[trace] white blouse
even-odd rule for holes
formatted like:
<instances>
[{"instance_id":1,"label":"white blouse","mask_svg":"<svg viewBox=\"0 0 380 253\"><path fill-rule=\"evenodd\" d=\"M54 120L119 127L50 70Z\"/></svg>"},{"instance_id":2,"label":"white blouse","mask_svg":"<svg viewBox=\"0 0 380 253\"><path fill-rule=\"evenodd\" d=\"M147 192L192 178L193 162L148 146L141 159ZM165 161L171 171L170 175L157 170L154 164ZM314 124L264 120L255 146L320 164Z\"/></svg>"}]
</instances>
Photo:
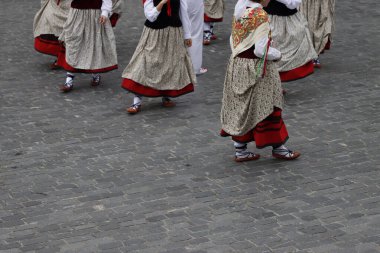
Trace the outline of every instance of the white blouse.
<instances>
[{"instance_id":1,"label":"white blouse","mask_svg":"<svg viewBox=\"0 0 380 253\"><path fill-rule=\"evenodd\" d=\"M110 12L111 14L112 8L112 0L102 0L101 15L107 17L109 17Z\"/></svg>"},{"instance_id":2,"label":"white blouse","mask_svg":"<svg viewBox=\"0 0 380 253\"><path fill-rule=\"evenodd\" d=\"M179 13L184 33L184 39L191 39L191 26L190 21L187 10L187 4L186 0L180 0L180 13ZM160 13L154 5L153 0L147 0L144 4L144 13L146 17L150 22L155 22L158 17Z\"/></svg>"}]
</instances>

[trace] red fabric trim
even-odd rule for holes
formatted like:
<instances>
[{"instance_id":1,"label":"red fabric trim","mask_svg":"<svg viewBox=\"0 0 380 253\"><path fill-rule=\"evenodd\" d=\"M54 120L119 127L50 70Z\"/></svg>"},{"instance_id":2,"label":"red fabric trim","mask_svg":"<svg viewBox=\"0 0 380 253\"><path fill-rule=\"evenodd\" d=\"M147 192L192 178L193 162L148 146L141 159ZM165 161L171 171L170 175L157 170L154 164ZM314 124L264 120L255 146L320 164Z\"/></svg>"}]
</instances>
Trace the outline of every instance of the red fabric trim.
<instances>
[{"instance_id":1,"label":"red fabric trim","mask_svg":"<svg viewBox=\"0 0 380 253\"><path fill-rule=\"evenodd\" d=\"M35 50L41 53L54 56L58 56L58 55L60 51L60 42L59 44L58 40L49 40L43 39L40 37L36 37L34 42L34 46Z\"/></svg>"},{"instance_id":2,"label":"red fabric trim","mask_svg":"<svg viewBox=\"0 0 380 253\"><path fill-rule=\"evenodd\" d=\"M120 17L120 15L116 13L113 13L110 18L110 20L112 27L116 27L118 21Z\"/></svg>"},{"instance_id":3,"label":"red fabric trim","mask_svg":"<svg viewBox=\"0 0 380 253\"><path fill-rule=\"evenodd\" d=\"M251 130L247 133L241 136L232 136L226 132L222 129L220 133L221 137L226 137L231 136L233 140L239 142L244 143L255 142L257 148L264 148L270 146L278 146L284 144L289 138L285 123L282 119L281 113L282 113L281 109L275 108L274 112L261 122L257 124L255 128Z\"/></svg>"},{"instance_id":4,"label":"red fabric trim","mask_svg":"<svg viewBox=\"0 0 380 253\"><path fill-rule=\"evenodd\" d=\"M207 16L207 14L204 14L204 22L223 22L223 18L215 19Z\"/></svg>"},{"instance_id":5,"label":"red fabric trim","mask_svg":"<svg viewBox=\"0 0 380 253\"><path fill-rule=\"evenodd\" d=\"M279 73L282 82L286 82L295 80L300 79L312 74L314 71L314 65L312 61L309 62L302 66L289 71L281 72Z\"/></svg>"},{"instance_id":6,"label":"red fabric trim","mask_svg":"<svg viewBox=\"0 0 380 253\"><path fill-rule=\"evenodd\" d=\"M176 97L181 96L194 91L194 85L191 83L179 90L158 90L148 87L142 85L130 79L128 79L124 78L121 87L135 94L147 97Z\"/></svg>"},{"instance_id":7,"label":"red fabric trim","mask_svg":"<svg viewBox=\"0 0 380 253\"><path fill-rule=\"evenodd\" d=\"M118 68L118 65L110 66L105 68L99 69L77 69L71 66L66 62L65 55L65 48L62 46L61 45L59 54L58 56L57 65L69 72L78 73L103 73L108 72L114 70Z\"/></svg>"}]
</instances>

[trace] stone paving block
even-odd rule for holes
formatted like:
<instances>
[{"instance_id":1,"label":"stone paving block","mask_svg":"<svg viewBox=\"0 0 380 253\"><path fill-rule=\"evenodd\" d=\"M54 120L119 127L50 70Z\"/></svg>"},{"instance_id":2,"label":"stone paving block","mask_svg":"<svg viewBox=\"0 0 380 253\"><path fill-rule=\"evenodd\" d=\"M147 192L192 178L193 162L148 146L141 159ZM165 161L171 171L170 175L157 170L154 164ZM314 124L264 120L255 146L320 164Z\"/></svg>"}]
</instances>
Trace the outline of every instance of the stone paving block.
<instances>
[{"instance_id":1,"label":"stone paving block","mask_svg":"<svg viewBox=\"0 0 380 253\"><path fill-rule=\"evenodd\" d=\"M144 99L144 111L131 118L124 110L132 98L120 88L122 71L132 56L142 31L144 19L141 3L127 0L125 12L115 30L120 69L103 75L103 85L95 90L88 87L88 75L77 75L74 93L60 94L56 88L65 78L64 70L50 71L47 66L55 59L33 51L32 20L39 7L39 1L4 1L0 13L2 40L0 70L1 93L0 123L0 252L63 252L110 252L147 253L173 252L210 253L318 253L365 253L380 252L379 161L379 62L378 58L380 34L375 24L380 23L376 1L364 0L357 3L346 1L337 3L336 28L332 50L321 56L323 67L307 78L283 85L288 91L285 100L284 118L290 134L289 146L303 152L300 160L288 163L271 159L270 149L259 150L263 158L256 162L239 165L232 160L234 149L229 139L219 137L220 123L219 117L225 70L230 53L229 40L231 19L235 1L226 1L225 21L215 26L218 40L204 49L204 65L210 72L200 77L194 93L176 99L177 107L167 110L161 107L159 99Z\"/></svg>"}]
</instances>

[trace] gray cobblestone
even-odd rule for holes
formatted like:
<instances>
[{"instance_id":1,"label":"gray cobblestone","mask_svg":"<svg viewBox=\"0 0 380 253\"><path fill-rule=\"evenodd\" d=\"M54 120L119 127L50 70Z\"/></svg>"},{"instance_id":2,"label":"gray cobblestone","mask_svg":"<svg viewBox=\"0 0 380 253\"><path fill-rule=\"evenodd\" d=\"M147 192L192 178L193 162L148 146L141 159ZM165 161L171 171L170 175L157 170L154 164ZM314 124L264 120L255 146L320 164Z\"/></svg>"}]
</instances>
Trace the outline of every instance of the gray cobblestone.
<instances>
[{"instance_id":1,"label":"gray cobblestone","mask_svg":"<svg viewBox=\"0 0 380 253\"><path fill-rule=\"evenodd\" d=\"M224 73L229 55L228 39L234 1L227 1L226 21L216 26L219 39L205 49L204 64L210 71L200 78L195 93L176 99L178 106L169 111L161 108L157 99L148 99L141 114L129 118L124 109L131 100L120 87L121 72L131 57L139 39L144 18L140 2L128 1L124 15L115 30L117 41L120 69L103 75L104 84L95 90L87 86L88 75L77 75L75 92L61 95L56 87L64 78L64 71L50 71L47 66L53 59L33 51L32 21L40 1L4 1L0 13L0 29L2 36L0 71L1 92L0 125L0 253L30 252L69 253L75 252L184 253L380 253L379 128L379 60L378 1L372 0L338 2L336 31L332 50L321 56L323 68L310 77L284 85L288 91L284 116L290 135L289 145L304 153L300 160L288 163L270 159L270 149L260 151L264 159L253 163L237 164L232 161L233 149L231 141L218 136L220 106Z\"/></svg>"}]
</instances>

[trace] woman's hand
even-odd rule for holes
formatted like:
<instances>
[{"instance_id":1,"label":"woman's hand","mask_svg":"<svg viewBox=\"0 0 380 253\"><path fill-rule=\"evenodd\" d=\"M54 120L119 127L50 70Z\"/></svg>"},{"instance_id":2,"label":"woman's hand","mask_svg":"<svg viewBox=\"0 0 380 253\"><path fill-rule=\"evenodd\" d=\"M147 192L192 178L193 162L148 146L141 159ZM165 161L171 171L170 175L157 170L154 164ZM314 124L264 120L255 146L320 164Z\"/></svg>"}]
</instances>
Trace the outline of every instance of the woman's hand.
<instances>
[{"instance_id":1,"label":"woman's hand","mask_svg":"<svg viewBox=\"0 0 380 253\"><path fill-rule=\"evenodd\" d=\"M193 46L192 45L192 39L185 39L184 41L186 46L189 47Z\"/></svg>"},{"instance_id":2,"label":"woman's hand","mask_svg":"<svg viewBox=\"0 0 380 253\"><path fill-rule=\"evenodd\" d=\"M99 23L103 25L104 24L105 24L108 18L105 16L101 15L99 19Z\"/></svg>"}]
</instances>

